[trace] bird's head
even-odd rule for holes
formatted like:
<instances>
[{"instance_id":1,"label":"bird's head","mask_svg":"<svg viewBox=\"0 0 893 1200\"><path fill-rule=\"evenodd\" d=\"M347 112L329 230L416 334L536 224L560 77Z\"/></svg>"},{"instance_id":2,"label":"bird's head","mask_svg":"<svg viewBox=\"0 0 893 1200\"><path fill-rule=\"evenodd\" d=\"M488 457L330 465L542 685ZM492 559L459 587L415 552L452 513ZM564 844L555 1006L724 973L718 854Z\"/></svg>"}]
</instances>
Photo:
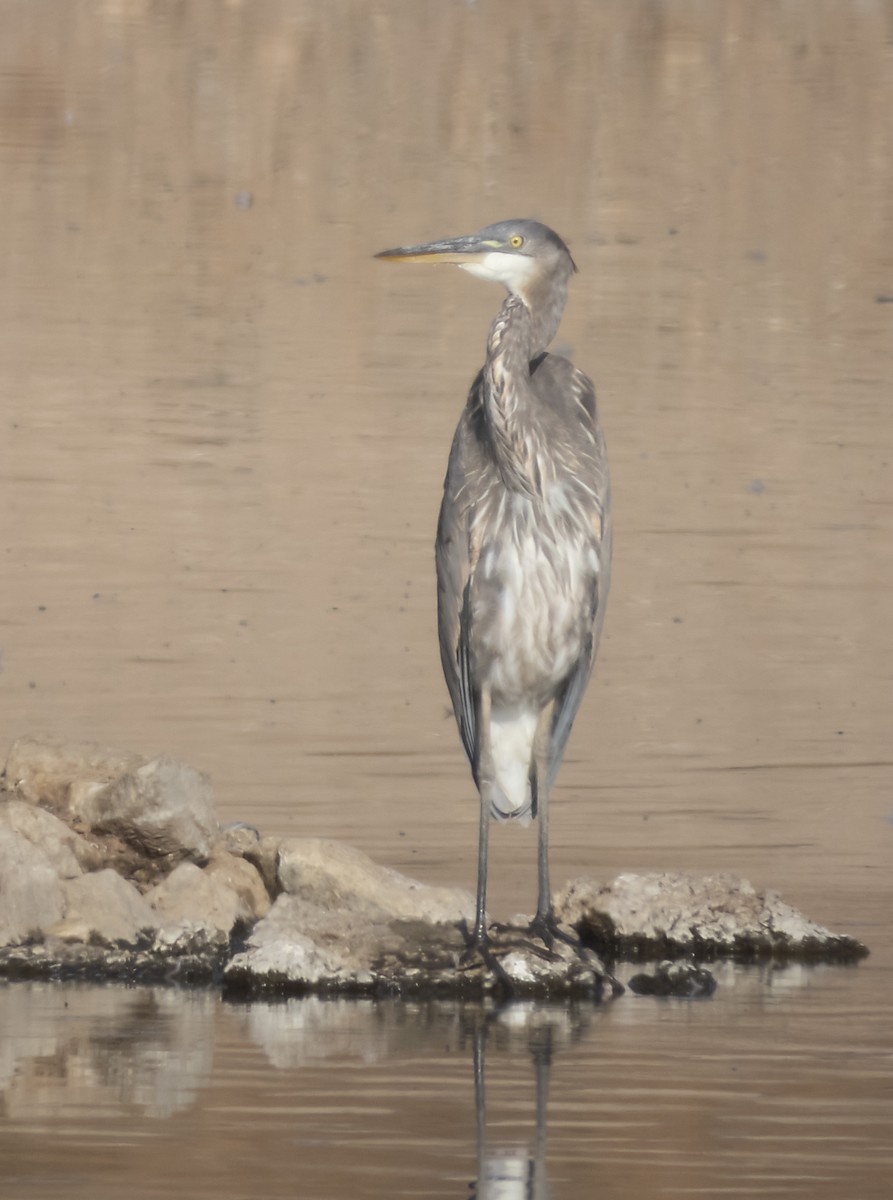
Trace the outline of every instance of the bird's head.
<instances>
[{"instance_id":1,"label":"bird's head","mask_svg":"<svg viewBox=\"0 0 893 1200\"><path fill-rule=\"evenodd\" d=\"M545 225L533 220L521 219L503 221L489 226L474 234L382 251L375 257L396 262L432 262L458 265L477 277L502 283L511 293L519 296L527 302L546 284L563 286L576 268L567 246L557 234Z\"/></svg>"}]
</instances>

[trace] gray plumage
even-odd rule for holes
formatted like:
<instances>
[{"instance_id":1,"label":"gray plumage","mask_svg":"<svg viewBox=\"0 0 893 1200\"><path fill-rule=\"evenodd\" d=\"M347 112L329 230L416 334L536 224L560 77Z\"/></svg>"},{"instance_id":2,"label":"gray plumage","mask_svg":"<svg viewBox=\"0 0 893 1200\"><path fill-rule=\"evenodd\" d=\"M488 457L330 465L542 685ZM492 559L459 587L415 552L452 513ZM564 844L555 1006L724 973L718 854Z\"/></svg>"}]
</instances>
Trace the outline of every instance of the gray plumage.
<instances>
[{"instance_id":1,"label":"gray plumage","mask_svg":"<svg viewBox=\"0 0 893 1200\"><path fill-rule=\"evenodd\" d=\"M439 637L442 663L463 743L481 799L476 941L486 941L486 870L488 818L540 818L537 932L548 939L556 930L548 879L548 797L596 656L609 582L611 543L608 469L591 380L564 358L545 352L559 325L574 264L564 242L550 229L533 221L507 221L470 236L385 252L380 256L401 260L455 262L478 276L503 282L509 292L489 331L486 363L474 381L452 444L436 540Z\"/></svg>"}]
</instances>

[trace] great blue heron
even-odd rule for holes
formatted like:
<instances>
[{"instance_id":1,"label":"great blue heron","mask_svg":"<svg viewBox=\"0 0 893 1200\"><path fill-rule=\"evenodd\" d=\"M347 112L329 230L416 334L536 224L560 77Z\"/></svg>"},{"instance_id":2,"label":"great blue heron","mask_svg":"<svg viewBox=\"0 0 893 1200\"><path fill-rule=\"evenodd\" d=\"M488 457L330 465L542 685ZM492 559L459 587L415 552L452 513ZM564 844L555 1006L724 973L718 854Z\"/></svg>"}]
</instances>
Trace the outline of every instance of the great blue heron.
<instances>
[{"instance_id":1,"label":"great blue heron","mask_svg":"<svg viewBox=\"0 0 893 1200\"><path fill-rule=\"evenodd\" d=\"M559 326L575 264L563 240L549 228L532 220L509 220L486 227L477 234L383 251L378 258L455 264L481 278L503 283L509 292L489 331L486 362L473 384L452 443L436 540L439 639L442 663L461 737L481 799L474 945L487 946L486 892L489 820L538 818L538 904L531 931L549 944L558 932L549 882L549 794L596 656L608 589L611 551L609 483L604 440L598 423L592 382L565 358L545 353Z\"/></svg>"}]
</instances>

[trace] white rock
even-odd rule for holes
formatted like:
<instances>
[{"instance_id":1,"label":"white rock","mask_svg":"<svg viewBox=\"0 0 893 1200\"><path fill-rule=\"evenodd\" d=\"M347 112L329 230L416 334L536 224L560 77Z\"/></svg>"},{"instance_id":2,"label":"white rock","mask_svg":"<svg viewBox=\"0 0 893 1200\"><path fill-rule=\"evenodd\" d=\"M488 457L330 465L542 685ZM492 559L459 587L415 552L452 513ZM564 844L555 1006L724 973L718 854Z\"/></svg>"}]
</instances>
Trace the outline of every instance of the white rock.
<instances>
[{"instance_id":1,"label":"white rock","mask_svg":"<svg viewBox=\"0 0 893 1200\"><path fill-rule=\"evenodd\" d=\"M18 739L9 750L5 767L6 787L18 797L32 804L43 804L61 811L67 810L78 796L99 789L145 762L144 757L92 743L69 743L54 739L28 735Z\"/></svg>"},{"instance_id":2,"label":"white rock","mask_svg":"<svg viewBox=\"0 0 893 1200\"><path fill-rule=\"evenodd\" d=\"M159 924L158 917L134 886L111 869L105 869L64 882L65 911L63 919L47 929L47 934L68 941L99 942L109 945L132 945L138 941L140 934L152 934Z\"/></svg>"},{"instance_id":3,"label":"white rock","mask_svg":"<svg viewBox=\"0 0 893 1200\"><path fill-rule=\"evenodd\" d=\"M243 860L228 855L216 858L208 869L201 869L193 863L182 863L165 879L146 894L146 900L158 914L169 921L187 920L211 926L228 934L238 921L252 923L269 909L269 900L256 869Z\"/></svg>"},{"instance_id":4,"label":"white rock","mask_svg":"<svg viewBox=\"0 0 893 1200\"><path fill-rule=\"evenodd\" d=\"M376 951L378 935L382 932L356 920L352 922L346 913L314 908L300 897L281 895L274 904L268 916L254 928L246 951L236 956L227 967L227 974L247 971L257 979L286 980L290 983L312 986L322 982L343 984L356 979L358 973L368 969L368 956ZM360 947L352 935L361 924Z\"/></svg>"},{"instance_id":5,"label":"white rock","mask_svg":"<svg viewBox=\"0 0 893 1200\"><path fill-rule=\"evenodd\" d=\"M350 910L372 919L395 918L416 919L431 923L447 923L474 918L474 900L470 893L460 888L431 887L378 864L356 848L334 840L289 838L280 843L278 876L281 889L288 894L302 897L318 905Z\"/></svg>"},{"instance_id":6,"label":"white rock","mask_svg":"<svg viewBox=\"0 0 893 1200\"><path fill-rule=\"evenodd\" d=\"M253 827L244 823L235 823L221 828L216 839L213 849L215 854L219 849L231 854L243 857L250 857L252 853L256 853L260 840L259 832Z\"/></svg>"},{"instance_id":7,"label":"white rock","mask_svg":"<svg viewBox=\"0 0 893 1200\"><path fill-rule=\"evenodd\" d=\"M259 871L251 862L239 856L221 850L214 853L204 872L214 880L218 881L235 893L241 904L239 919L252 924L267 914L271 906L270 898Z\"/></svg>"},{"instance_id":8,"label":"white rock","mask_svg":"<svg viewBox=\"0 0 893 1200\"><path fill-rule=\"evenodd\" d=\"M186 955L201 955L211 951L225 950L229 943L229 935L210 923L182 919L171 923L166 923L158 929L153 942L154 949L160 953L171 956L174 960L178 957Z\"/></svg>"},{"instance_id":9,"label":"white rock","mask_svg":"<svg viewBox=\"0 0 893 1200\"><path fill-rule=\"evenodd\" d=\"M281 890L278 873L280 838L272 836L265 836L260 838L256 845L248 848L244 855L258 870L269 894L275 897Z\"/></svg>"},{"instance_id":10,"label":"white rock","mask_svg":"<svg viewBox=\"0 0 893 1200\"><path fill-rule=\"evenodd\" d=\"M45 852L19 833L5 825L0 825L0 946L15 945L42 934L44 930L62 917L64 908L64 897L62 887L50 859Z\"/></svg>"},{"instance_id":11,"label":"white rock","mask_svg":"<svg viewBox=\"0 0 893 1200\"><path fill-rule=\"evenodd\" d=\"M162 756L125 774L104 788L79 798L76 807L76 815L98 831L116 834L152 855L183 853L199 860L206 860L218 830L213 793L209 778L192 768Z\"/></svg>"},{"instance_id":12,"label":"white rock","mask_svg":"<svg viewBox=\"0 0 893 1200\"><path fill-rule=\"evenodd\" d=\"M12 800L0 804L0 822L43 850L57 874L61 878L73 878L81 874L81 862L87 860L88 852L83 839L63 822L46 810L21 800Z\"/></svg>"},{"instance_id":13,"label":"white rock","mask_svg":"<svg viewBox=\"0 0 893 1200\"><path fill-rule=\"evenodd\" d=\"M810 941L831 946L842 938L808 919L771 891L758 892L748 880L729 874L695 876L674 872L618 875L609 885L583 879L570 883L558 898L556 908L561 919L574 926L581 922L598 930L608 927L619 938L668 939L681 946L712 943L731 949L743 941L768 948L781 943L796 946Z\"/></svg>"}]
</instances>

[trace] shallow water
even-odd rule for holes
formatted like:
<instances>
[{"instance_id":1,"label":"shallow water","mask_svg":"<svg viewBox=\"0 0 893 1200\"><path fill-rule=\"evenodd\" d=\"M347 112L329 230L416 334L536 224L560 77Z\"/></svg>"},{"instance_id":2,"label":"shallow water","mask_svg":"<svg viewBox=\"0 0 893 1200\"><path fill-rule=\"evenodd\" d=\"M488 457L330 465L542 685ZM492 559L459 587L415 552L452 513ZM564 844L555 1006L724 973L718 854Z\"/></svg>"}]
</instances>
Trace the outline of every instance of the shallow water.
<instances>
[{"instance_id":1,"label":"shallow water","mask_svg":"<svg viewBox=\"0 0 893 1200\"><path fill-rule=\"evenodd\" d=\"M627 998L601 1008L519 1006L485 1016L476 1008L308 999L273 1005L226 1005L206 993L16 985L0 991L3 1026L10 1035L3 1057L4 1117L0 1138L6 1194L33 1197L182 1195L198 1197L460 1195L477 1179L479 1197L607 1196L888 1196L893 1163L890 1039L879 1040L881 1009L887 1002L869 971L791 968L777 971L719 969L721 991L707 1004ZM483 1086L476 1097L475 1062L482 1070Z\"/></svg>"},{"instance_id":2,"label":"shallow water","mask_svg":"<svg viewBox=\"0 0 893 1200\"><path fill-rule=\"evenodd\" d=\"M0 728L7 742L31 730L172 754L213 774L223 819L249 819L267 832L336 835L429 882L472 884L476 807L443 689L434 632L432 537L449 440L499 294L458 272L386 267L370 256L381 247L474 229L507 215L536 215L567 237L580 269L558 342L597 382L615 482L615 568L601 657L554 795L554 879L660 866L741 872L874 950L857 970L812 973L802 987L734 986L702 1006L628 1000L594 1015L574 1049L556 1048L551 1081L549 1168L554 1194L889 1194L891 919L893 853L890 739L893 383L893 5L757 0L540 4L535 0L402 4L7 0L0 12L0 563ZM82 1100L78 1072L97 1074L88 1027L62 1021L90 1062L12 1037L3 1143L25 1195L93 1196L157 1178L195 1193L327 1194L456 1193L475 1175L471 1052L428 1041L414 1014L392 1009L372 1022L406 1026L411 1050L378 1049L366 1066L321 1053L311 1066L270 1067L244 1013L193 997L187 1044L209 1048L191 1099L170 1118L148 1117L126 1091L134 1024L103 1050L102 1103ZM491 1049L489 1102L508 1141L530 1137L533 1070L527 1050ZM491 907L501 916L530 905L534 844L529 832L496 830ZM20 1127L9 1100L30 1075L48 1080L45 1100ZM183 1030L182 1000L115 993L115 1003L156 1004ZM69 993L41 990L51 1020ZM77 992L89 1014L113 1000ZM342 1043L326 1025L320 1047Z\"/></svg>"}]
</instances>

